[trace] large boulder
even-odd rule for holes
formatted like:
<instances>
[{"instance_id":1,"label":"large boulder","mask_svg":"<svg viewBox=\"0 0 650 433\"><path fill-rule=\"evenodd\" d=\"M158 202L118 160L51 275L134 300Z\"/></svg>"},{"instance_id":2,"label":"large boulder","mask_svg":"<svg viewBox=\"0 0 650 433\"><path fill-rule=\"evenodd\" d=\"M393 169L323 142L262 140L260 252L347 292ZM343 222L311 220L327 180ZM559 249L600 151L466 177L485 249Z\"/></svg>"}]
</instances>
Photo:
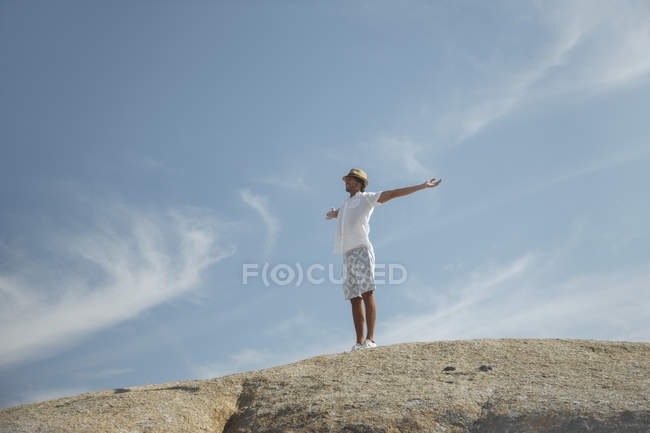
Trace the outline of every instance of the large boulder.
<instances>
[{"instance_id":1,"label":"large boulder","mask_svg":"<svg viewBox=\"0 0 650 433\"><path fill-rule=\"evenodd\" d=\"M205 380L186 381L109 390L25 405L0 410L0 432L103 432L387 432L572 432L650 432L650 343L554 339L484 339L480 340L405 343L351 352L323 355L286 365Z\"/></svg>"}]
</instances>

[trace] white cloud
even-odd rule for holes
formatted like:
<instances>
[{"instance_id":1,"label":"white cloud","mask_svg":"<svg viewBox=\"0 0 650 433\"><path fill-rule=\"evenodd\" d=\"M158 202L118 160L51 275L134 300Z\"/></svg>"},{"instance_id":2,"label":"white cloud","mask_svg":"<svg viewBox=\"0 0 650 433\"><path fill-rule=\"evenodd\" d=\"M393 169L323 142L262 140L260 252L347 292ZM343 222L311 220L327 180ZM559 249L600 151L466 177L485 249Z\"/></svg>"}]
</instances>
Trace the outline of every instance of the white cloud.
<instances>
[{"instance_id":1,"label":"white cloud","mask_svg":"<svg viewBox=\"0 0 650 433\"><path fill-rule=\"evenodd\" d=\"M279 322L269 326L264 329L263 333L268 336L287 335L295 335L296 329L307 328L311 322L305 313L300 309L294 316L280 321Z\"/></svg>"},{"instance_id":2,"label":"white cloud","mask_svg":"<svg viewBox=\"0 0 650 433\"><path fill-rule=\"evenodd\" d=\"M265 347L248 347L232 353L227 356L225 360L194 365L190 367L191 375L197 378L212 378L230 374L281 365L294 362L318 355L348 351L354 342L354 333L351 316L349 326L325 326L299 308L294 315L285 319L273 321L263 329L264 341L273 341L272 345Z\"/></svg>"},{"instance_id":3,"label":"white cloud","mask_svg":"<svg viewBox=\"0 0 650 433\"><path fill-rule=\"evenodd\" d=\"M305 176L297 175L287 175L283 177L278 176L274 177L270 176L265 178L254 179L254 180L282 188L291 190L300 191L309 191L309 186L305 180Z\"/></svg>"},{"instance_id":4,"label":"white cloud","mask_svg":"<svg viewBox=\"0 0 650 433\"><path fill-rule=\"evenodd\" d=\"M134 372L134 369L130 368L109 368L99 371L79 372L74 375L80 378L101 378L122 375Z\"/></svg>"},{"instance_id":5,"label":"white cloud","mask_svg":"<svg viewBox=\"0 0 650 433\"><path fill-rule=\"evenodd\" d=\"M629 149L623 148L619 148L616 154L592 160L575 167L569 170L546 178L535 185L527 188L525 194L528 195L535 193L544 188L551 187L557 184L566 182L573 179L620 165L638 161L648 157L650 154L650 145L646 148L633 148Z\"/></svg>"},{"instance_id":6,"label":"white cloud","mask_svg":"<svg viewBox=\"0 0 650 433\"><path fill-rule=\"evenodd\" d=\"M582 35L580 30L573 27L569 27L538 60L528 68L516 73L506 73L507 79L504 83L494 83L490 88L494 90L487 99L478 101L470 106L468 110L464 110L463 117L458 121L460 128L458 140L463 141L479 132L484 127L493 121L510 112L528 96L532 87L543 79L554 69L566 62L567 56L579 41Z\"/></svg>"},{"instance_id":7,"label":"white cloud","mask_svg":"<svg viewBox=\"0 0 650 433\"><path fill-rule=\"evenodd\" d=\"M650 71L650 4L645 1L630 0L617 2L599 1L584 1L562 2L558 5L552 5L542 2L539 8L553 30L559 32L568 26L579 28L583 35L579 49L575 52L566 68L560 71L557 78L566 91L577 90L602 90L632 82L647 75Z\"/></svg>"},{"instance_id":8,"label":"white cloud","mask_svg":"<svg viewBox=\"0 0 650 433\"><path fill-rule=\"evenodd\" d=\"M541 23L548 27L551 42L539 53L530 53L536 60L528 66L518 71L504 70L498 75L507 79L484 84L490 90L484 99L474 100L473 95L467 94L467 105L461 109L455 122L460 127L458 138L460 142L474 135L491 122L511 112L519 105L551 97L562 97L577 91L596 92L627 84L647 76L650 71L650 3L633 1L618 2L573 1L557 3L541 2L539 7Z\"/></svg>"},{"instance_id":9,"label":"white cloud","mask_svg":"<svg viewBox=\"0 0 650 433\"><path fill-rule=\"evenodd\" d=\"M266 368L296 362L308 358L324 354L346 352L354 343L353 331L349 329L344 330L339 328L327 330L327 333L314 342L298 329L294 328L295 332L291 348L278 347L258 349L252 348L243 349L228 356L226 360L219 362L207 363L191 367L191 375L198 379L205 379L219 377L230 374Z\"/></svg>"},{"instance_id":10,"label":"white cloud","mask_svg":"<svg viewBox=\"0 0 650 433\"><path fill-rule=\"evenodd\" d=\"M363 153L370 162L371 167L373 159L378 159L380 163L386 161L391 163L392 171L396 171L410 178L415 178L423 182L435 176L432 170L424 165L422 161L428 150L428 146L422 143L418 143L411 139L406 137L380 137L376 140L365 142L360 144ZM368 173L370 184L372 183L371 173Z\"/></svg>"},{"instance_id":11,"label":"white cloud","mask_svg":"<svg viewBox=\"0 0 650 433\"><path fill-rule=\"evenodd\" d=\"M170 174L174 171L172 167L167 164L162 160L149 155L142 154L130 149L124 150L123 156L127 163L141 169L147 170L153 172L158 172L168 174Z\"/></svg>"},{"instance_id":12,"label":"white cloud","mask_svg":"<svg viewBox=\"0 0 650 433\"><path fill-rule=\"evenodd\" d=\"M420 309L430 305L431 311L396 316L381 325L378 334L386 345L408 341L427 341L478 338L585 338L631 340L650 340L650 314L645 307L650 304L650 267L569 276L555 281L550 276L557 275L556 267L566 251L557 251L546 256L528 253L501 267L490 267L446 288L413 287L410 297L417 299Z\"/></svg>"},{"instance_id":13,"label":"white cloud","mask_svg":"<svg viewBox=\"0 0 650 433\"><path fill-rule=\"evenodd\" d=\"M98 217L93 227L82 233L57 233L46 247L55 252L57 262L48 266L27 260L0 276L0 339L3 349L0 353L0 366L50 355L73 345L94 332L139 315L144 311L168 300L189 292L200 284L202 272L209 266L234 253L234 246L226 250L217 245L218 227L216 220L188 208L160 213L148 212L115 204L96 207Z\"/></svg>"},{"instance_id":14,"label":"white cloud","mask_svg":"<svg viewBox=\"0 0 650 433\"><path fill-rule=\"evenodd\" d=\"M493 51L465 53L459 46L445 61L458 70L473 68L472 79L456 90L444 93L444 98L423 102L414 115L430 137L417 145L396 135L392 138L385 133L372 143L371 150L383 155L381 163L394 167L396 162L412 174L423 175L426 161L431 161L434 153L454 146L476 135L489 125L524 106L569 98L577 94L590 95L632 84L649 77L650 71L650 4L646 1L560 1L562 2L537 2L537 18L529 31L539 33L537 39L544 41L538 46L530 45L526 54L527 61L522 65L520 52L498 44L496 37ZM360 143L360 149L369 149L365 143Z\"/></svg>"},{"instance_id":15,"label":"white cloud","mask_svg":"<svg viewBox=\"0 0 650 433\"><path fill-rule=\"evenodd\" d=\"M279 230L279 222L277 218L270 213L269 206L269 201L268 197L252 193L249 189L242 189L240 192L240 196L243 201L254 209L261 217L267 229L267 235L265 251L265 256L269 255L274 244Z\"/></svg>"},{"instance_id":16,"label":"white cloud","mask_svg":"<svg viewBox=\"0 0 650 433\"><path fill-rule=\"evenodd\" d=\"M227 361L209 363L192 367L192 375L197 378L202 379L220 377L229 374L267 367L270 363L269 361L274 357L272 352L268 350L260 350L249 348L230 354Z\"/></svg>"}]
</instances>

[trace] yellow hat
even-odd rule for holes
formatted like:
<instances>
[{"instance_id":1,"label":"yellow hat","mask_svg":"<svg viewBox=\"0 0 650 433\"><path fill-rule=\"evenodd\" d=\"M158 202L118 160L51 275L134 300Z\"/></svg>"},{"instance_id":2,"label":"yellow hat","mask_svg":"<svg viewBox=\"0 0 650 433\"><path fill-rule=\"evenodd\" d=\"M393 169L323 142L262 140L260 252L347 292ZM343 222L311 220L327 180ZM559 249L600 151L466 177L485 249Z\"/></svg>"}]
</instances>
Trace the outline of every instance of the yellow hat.
<instances>
[{"instance_id":1,"label":"yellow hat","mask_svg":"<svg viewBox=\"0 0 650 433\"><path fill-rule=\"evenodd\" d=\"M368 183L367 175L366 174L363 170L354 168L350 170L348 174L342 177L342 179L344 182L346 177L351 176L359 179L365 184L363 185L367 187Z\"/></svg>"}]
</instances>

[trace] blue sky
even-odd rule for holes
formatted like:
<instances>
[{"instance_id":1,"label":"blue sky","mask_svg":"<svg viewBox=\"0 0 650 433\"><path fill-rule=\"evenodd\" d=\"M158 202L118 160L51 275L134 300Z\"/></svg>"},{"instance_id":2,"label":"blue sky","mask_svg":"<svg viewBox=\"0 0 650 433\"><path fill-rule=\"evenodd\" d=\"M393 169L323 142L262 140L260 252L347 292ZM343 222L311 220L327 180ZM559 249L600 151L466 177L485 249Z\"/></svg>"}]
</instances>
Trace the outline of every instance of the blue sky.
<instances>
[{"instance_id":1,"label":"blue sky","mask_svg":"<svg viewBox=\"0 0 650 433\"><path fill-rule=\"evenodd\" d=\"M1 1L0 6L0 142L3 150L0 160L0 407L118 387L213 377L292 362L320 354L348 351L355 340L350 306L337 282L265 285L260 277L243 284L243 265L331 266L340 274L342 257L333 253L335 222L324 215L347 198L341 177L354 167L368 172L370 192L419 184L433 177L444 179L440 186L395 199L374 209L370 234L378 264L401 264L408 271L405 283L377 285L377 344L477 338L574 338L650 341L650 208L646 177L650 161L650 6L647 1L441 2L408 1L248 2L41 2Z\"/></svg>"}]
</instances>

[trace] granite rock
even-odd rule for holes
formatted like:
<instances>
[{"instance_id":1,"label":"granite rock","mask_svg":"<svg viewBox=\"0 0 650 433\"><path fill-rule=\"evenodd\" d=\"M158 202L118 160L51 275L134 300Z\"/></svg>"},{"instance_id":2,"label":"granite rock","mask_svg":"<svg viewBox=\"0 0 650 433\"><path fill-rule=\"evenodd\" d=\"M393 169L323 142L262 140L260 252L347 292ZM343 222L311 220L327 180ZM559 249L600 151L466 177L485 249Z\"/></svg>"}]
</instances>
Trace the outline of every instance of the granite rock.
<instances>
[{"instance_id":1,"label":"granite rock","mask_svg":"<svg viewBox=\"0 0 650 433\"><path fill-rule=\"evenodd\" d=\"M422 432L572 432L650 432L650 343L555 339L481 339L473 340L404 343L350 352L322 355L285 365L209 379L122 388L0 409L0 433L126 432L351 432L365 433Z\"/></svg>"}]
</instances>

